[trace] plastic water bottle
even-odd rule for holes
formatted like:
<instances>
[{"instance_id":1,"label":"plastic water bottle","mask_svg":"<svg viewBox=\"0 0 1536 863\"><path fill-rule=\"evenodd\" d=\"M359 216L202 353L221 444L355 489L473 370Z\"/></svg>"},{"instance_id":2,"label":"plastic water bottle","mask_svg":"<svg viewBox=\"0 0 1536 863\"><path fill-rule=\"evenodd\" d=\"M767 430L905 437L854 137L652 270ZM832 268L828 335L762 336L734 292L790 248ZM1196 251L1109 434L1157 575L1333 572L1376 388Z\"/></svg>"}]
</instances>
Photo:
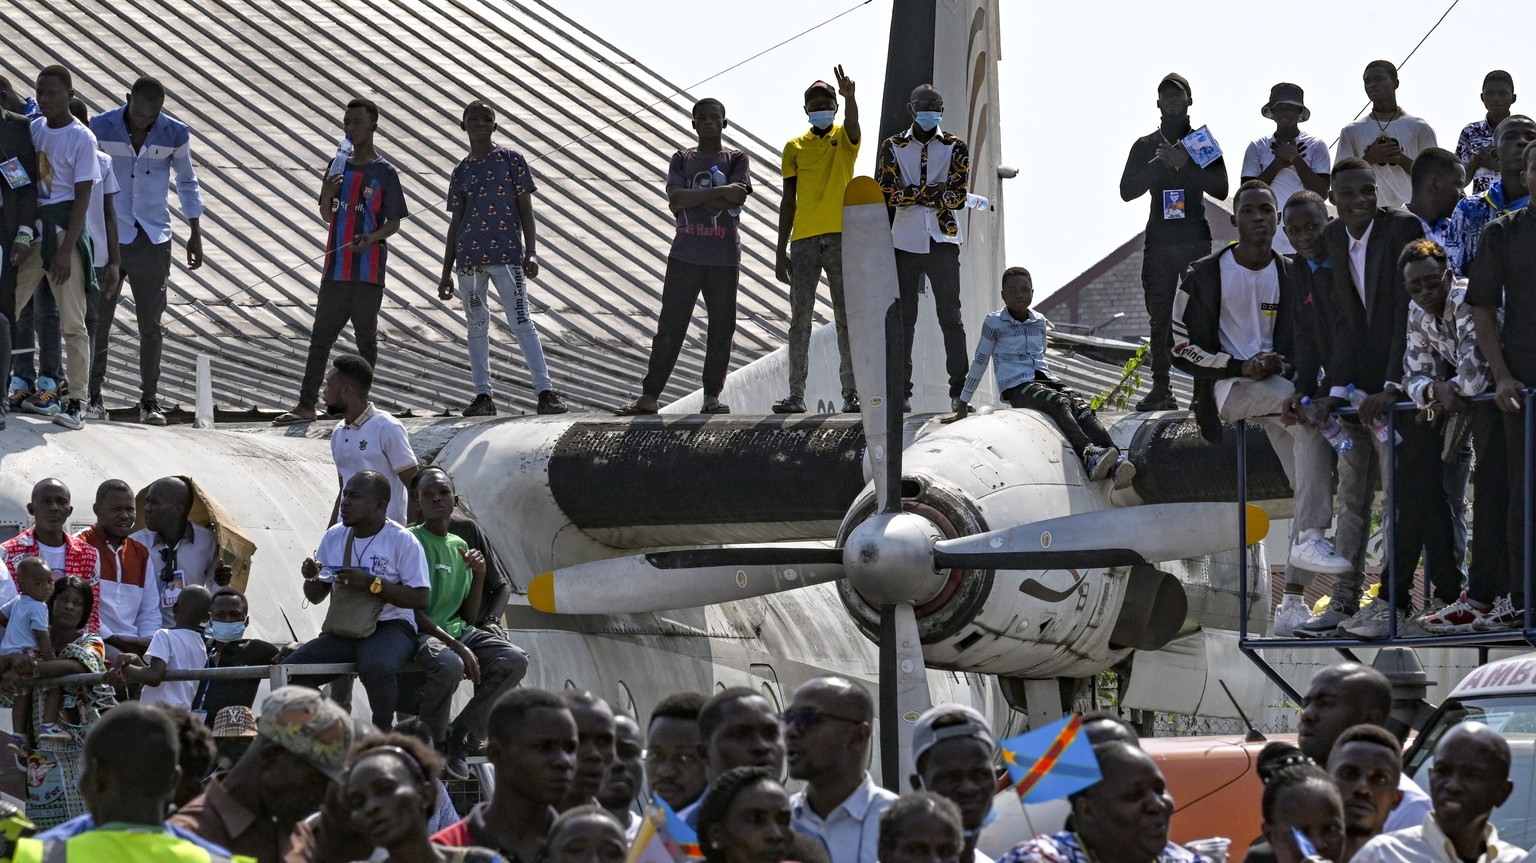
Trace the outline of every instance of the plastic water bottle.
<instances>
[{"instance_id":1,"label":"plastic water bottle","mask_svg":"<svg viewBox=\"0 0 1536 863\"><path fill-rule=\"evenodd\" d=\"M992 208L989 199L983 196L972 193L966 196L965 206L969 208L981 210L991 210Z\"/></svg>"},{"instance_id":2,"label":"plastic water bottle","mask_svg":"<svg viewBox=\"0 0 1536 863\"><path fill-rule=\"evenodd\" d=\"M1303 414L1336 452L1343 453L1350 450L1353 442L1337 419L1321 405L1314 402L1309 398L1303 397L1301 404Z\"/></svg>"},{"instance_id":3,"label":"plastic water bottle","mask_svg":"<svg viewBox=\"0 0 1536 863\"><path fill-rule=\"evenodd\" d=\"M327 177L340 175L344 173L347 164L354 152L352 143L349 136L344 136L339 143L334 157L327 171Z\"/></svg>"},{"instance_id":4,"label":"plastic water bottle","mask_svg":"<svg viewBox=\"0 0 1536 863\"><path fill-rule=\"evenodd\" d=\"M710 173L714 187L723 187L729 185L728 179L717 165L710 168ZM729 214L733 216L739 216L741 212L741 207L728 209Z\"/></svg>"},{"instance_id":5,"label":"plastic water bottle","mask_svg":"<svg viewBox=\"0 0 1536 863\"><path fill-rule=\"evenodd\" d=\"M1347 388L1347 398L1350 403L1357 411L1367 398L1366 394L1357 389L1354 384L1350 384ZM1386 422L1379 419L1370 425L1372 433L1379 442L1385 444L1388 439L1388 427ZM1400 444L1402 442L1400 433L1397 437Z\"/></svg>"}]
</instances>

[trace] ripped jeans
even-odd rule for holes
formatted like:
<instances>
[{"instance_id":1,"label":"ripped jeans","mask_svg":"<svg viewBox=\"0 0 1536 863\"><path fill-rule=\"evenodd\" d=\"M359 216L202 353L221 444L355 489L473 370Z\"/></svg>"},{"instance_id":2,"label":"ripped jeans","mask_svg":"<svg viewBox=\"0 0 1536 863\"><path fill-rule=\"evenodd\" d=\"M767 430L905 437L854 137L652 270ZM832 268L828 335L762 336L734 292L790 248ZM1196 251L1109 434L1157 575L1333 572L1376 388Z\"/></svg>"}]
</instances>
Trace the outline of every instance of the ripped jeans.
<instances>
[{"instance_id":1,"label":"ripped jeans","mask_svg":"<svg viewBox=\"0 0 1536 863\"><path fill-rule=\"evenodd\" d=\"M530 373L533 392L538 394L552 387L541 343L529 310L523 268L514 264L457 268L460 295L465 305L468 333L468 346L472 384L476 395L493 395L490 370L489 330L491 317L486 301L489 287L493 282L506 311L509 326L521 349Z\"/></svg>"}]
</instances>

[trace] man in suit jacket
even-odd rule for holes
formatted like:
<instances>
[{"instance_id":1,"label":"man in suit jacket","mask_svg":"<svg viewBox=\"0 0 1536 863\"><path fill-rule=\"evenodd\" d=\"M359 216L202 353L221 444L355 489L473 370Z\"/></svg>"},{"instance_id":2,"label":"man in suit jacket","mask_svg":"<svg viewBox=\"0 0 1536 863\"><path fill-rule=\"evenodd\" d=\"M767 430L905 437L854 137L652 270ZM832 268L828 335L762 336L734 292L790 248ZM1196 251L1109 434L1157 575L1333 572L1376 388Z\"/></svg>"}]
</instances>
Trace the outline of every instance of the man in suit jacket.
<instances>
[{"instance_id":1,"label":"man in suit jacket","mask_svg":"<svg viewBox=\"0 0 1536 863\"><path fill-rule=\"evenodd\" d=\"M1397 260L1404 246L1424 235L1418 218L1407 211L1377 207L1375 170L1361 159L1347 158L1335 164L1331 197L1340 215L1323 230L1334 273L1328 305L1332 318L1331 348L1323 363L1330 396L1322 401L1331 408L1344 406L1349 384L1368 395L1360 410L1360 423L1347 423L1355 442L1349 467L1341 464L1341 534L1345 519L1368 520L1374 492L1369 455L1376 455L1384 477L1388 446L1370 430L1400 398L1409 302ZM1386 589L1367 608L1357 610L1364 575L1358 568L1338 579L1329 608L1302 626L1297 634L1325 636L1336 633L1361 638L1385 638L1394 612L1399 634L1415 634L1409 620L1411 579L1422 554L1441 604L1453 601L1461 588L1455 562L1451 511L1442 480L1440 435L1432 427L1418 423L1407 413L1398 415L1395 482L1396 494L1390 567L1395 584L1396 608L1388 600Z\"/></svg>"},{"instance_id":2,"label":"man in suit jacket","mask_svg":"<svg viewBox=\"0 0 1536 863\"><path fill-rule=\"evenodd\" d=\"M1233 199L1238 242L1192 263L1179 285L1174 301L1172 362L1195 378L1196 418L1207 441L1221 441L1221 421L1251 420L1265 430L1295 492L1296 507L1286 582L1297 582L1294 570L1342 574L1352 570L1349 561L1339 556L1324 536L1333 521L1331 449L1311 424L1294 421L1299 387L1290 380L1298 359L1298 329L1306 324L1304 306L1306 280L1289 259L1272 250L1278 215L1273 191L1256 179L1244 182Z\"/></svg>"},{"instance_id":3,"label":"man in suit jacket","mask_svg":"<svg viewBox=\"0 0 1536 863\"><path fill-rule=\"evenodd\" d=\"M10 378L12 342L12 325L16 318L15 304L18 266L24 256L34 253L31 244L36 219L38 163L30 131L30 122L25 116L0 108L0 199L0 245L10 247L0 265L0 387L8 386ZM4 403L0 400L0 429L5 428Z\"/></svg>"}]
</instances>

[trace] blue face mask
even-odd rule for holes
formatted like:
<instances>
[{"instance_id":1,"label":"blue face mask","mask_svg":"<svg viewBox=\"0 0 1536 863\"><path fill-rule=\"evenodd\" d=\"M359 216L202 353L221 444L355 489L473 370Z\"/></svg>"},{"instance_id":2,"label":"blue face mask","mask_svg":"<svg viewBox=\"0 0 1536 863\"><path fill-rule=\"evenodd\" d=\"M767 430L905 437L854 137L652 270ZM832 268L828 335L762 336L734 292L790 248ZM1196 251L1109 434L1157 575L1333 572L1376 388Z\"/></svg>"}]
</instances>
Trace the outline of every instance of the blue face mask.
<instances>
[{"instance_id":1,"label":"blue face mask","mask_svg":"<svg viewBox=\"0 0 1536 863\"><path fill-rule=\"evenodd\" d=\"M829 128L833 124L836 114L836 110L807 111L808 118L813 127L823 130Z\"/></svg>"},{"instance_id":2,"label":"blue face mask","mask_svg":"<svg viewBox=\"0 0 1536 863\"><path fill-rule=\"evenodd\" d=\"M925 131L931 131L940 125L942 118L942 112L936 111L919 111L915 113L915 121L918 126Z\"/></svg>"},{"instance_id":3,"label":"blue face mask","mask_svg":"<svg viewBox=\"0 0 1536 863\"><path fill-rule=\"evenodd\" d=\"M208 628L209 636L218 642L231 642L241 640L247 624L243 621L224 622L220 621L214 621L209 624Z\"/></svg>"}]
</instances>

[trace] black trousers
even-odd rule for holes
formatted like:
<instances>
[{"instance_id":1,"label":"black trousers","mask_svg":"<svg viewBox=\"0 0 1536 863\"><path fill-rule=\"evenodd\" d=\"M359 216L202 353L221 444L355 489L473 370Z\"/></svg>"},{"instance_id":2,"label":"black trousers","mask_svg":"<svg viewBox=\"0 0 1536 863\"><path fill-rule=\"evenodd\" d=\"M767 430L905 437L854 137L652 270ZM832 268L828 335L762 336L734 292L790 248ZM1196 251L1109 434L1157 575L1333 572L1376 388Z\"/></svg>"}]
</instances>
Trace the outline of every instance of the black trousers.
<instances>
[{"instance_id":1,"label":"black trousers","mask_svg":"<svg viewBox=\"0 0 1536 863\"><path fill-rule=\"evenodd\" d=\"M1169 387L1171 365L1171 315L1178 282L1190 263L1211 253L1211 242L1162 243L1148 242L1144 247L1142 278L1146 308L1150 321L1150 340L1149 353L1154 387Z\"/></svg>"},{"instance_id":2,"label":"black trousers","mask_svg":"<svg viewBox=\"0 0 1536 863\"><path fill-rule=\"evenodd\" d=\"M359 354L372 366L377 366L377 322L383 294L383 286L355 281L323 281L320 286L305 371L298 402L300 408L314 409L319 396L330 352L346 323L351 320Z\"/></svg>"},{"instance_id":3,"label":"black trousers","mask_svg":"<svg viewBox=\"0 0 1536 863\"><path fill-rule=\"evenodd\" d=\"M1523 595L1523 578L1511 578L1511 563L1518 567L1523 566L1523 558L1511 558L1511 528L1518 520L1510 518L1511 496L1517 496L1523 502L1523 466L1520 473L1511 472L1502 414L1491 400L1473 404L1473 444L1475 455L1473 483L1476 506L1473 512L1472 557L1468 574L1468 596L1483 603L1492 603L1497 597L1512 592L1517 599Z\"/></svg>"},{"instance_id":4,"label":"black trousers","mask_svg":"<svg viewBox=\"0 0 1536 863\"><path fill-rule=\"evenodd\" d=\"M943 338L950 398L958 397L963 390L970 363L961 312L960 289L959 244L930 241L930 251L922 254L896 249L896 265L906 352L906 378L905 395L912 395L912 352L918 313L918 297L924 276L933 290L936 314Z\"/></svg>"},{"instance_id":5,"label":"black trousers","mask_svg":"<svg viewBox=\"0 0 1536 863\"><path fill-rule=\"evenodd\" d=\"M664 389L677 361L696 304L701 295L705 303L707 319L707 338L702 380L704 394L717 397L722 391L728 369L734 334L739 267L698 265L669 257L656 333L653 339L647 373L642 384L643 394L657 398Z\"/></svg>"},{"instance_id":6,"label":"black trousers","mask_svg":"<svg viewBox=\"0 0 1536 863\"><path fill-rule=\"evenodd\" d=\"M1013 407L1034 410L1048 415L1059 428L1080 459L1083 455L1088 445L1114 447L1114 442L1085 399L1074 390L1058 382L1038 380L1009 388L1000 395Z\"/></svg>"},{"instance_id":7,"label":"black trousers","mask_svg":"<svg viewBox=\"0 0 1536 863\"><path fill-rule=\"evenodd\" d=\"M171 241L154 245L141 229L133 242L121 246L121 275L115 285L101 284L99 292L91 298L96 310L92 342L93 359L89 390L91 399L100 398L106 374L111 330L124 283L130 284L140 340L141 395L145 401L156 399L163 349L163 333L162 318L167 306L167 286L171 257Z\"/></svg>"},{"instance_id":8,"label":"black trousers","mask_svg":"<svg viewBox=\"0 0 1536 863\"><path fill-rule=\"evenodd\" d=\"M1398 607L1407 610L1411 605L1410 591L1414 573L1421 559L1432 584L1434 600L1443 605L1455 601L1462 590L1460 572L1457 566L1452 511L1444 481L1444 468L1441 458L1442 436L1432 425L1416 423L1410 413L1399 413L1396 429L1403 439L1397 446L1394 494L1396 500L1392 566Z\"/></svg>"}]
</instances>

